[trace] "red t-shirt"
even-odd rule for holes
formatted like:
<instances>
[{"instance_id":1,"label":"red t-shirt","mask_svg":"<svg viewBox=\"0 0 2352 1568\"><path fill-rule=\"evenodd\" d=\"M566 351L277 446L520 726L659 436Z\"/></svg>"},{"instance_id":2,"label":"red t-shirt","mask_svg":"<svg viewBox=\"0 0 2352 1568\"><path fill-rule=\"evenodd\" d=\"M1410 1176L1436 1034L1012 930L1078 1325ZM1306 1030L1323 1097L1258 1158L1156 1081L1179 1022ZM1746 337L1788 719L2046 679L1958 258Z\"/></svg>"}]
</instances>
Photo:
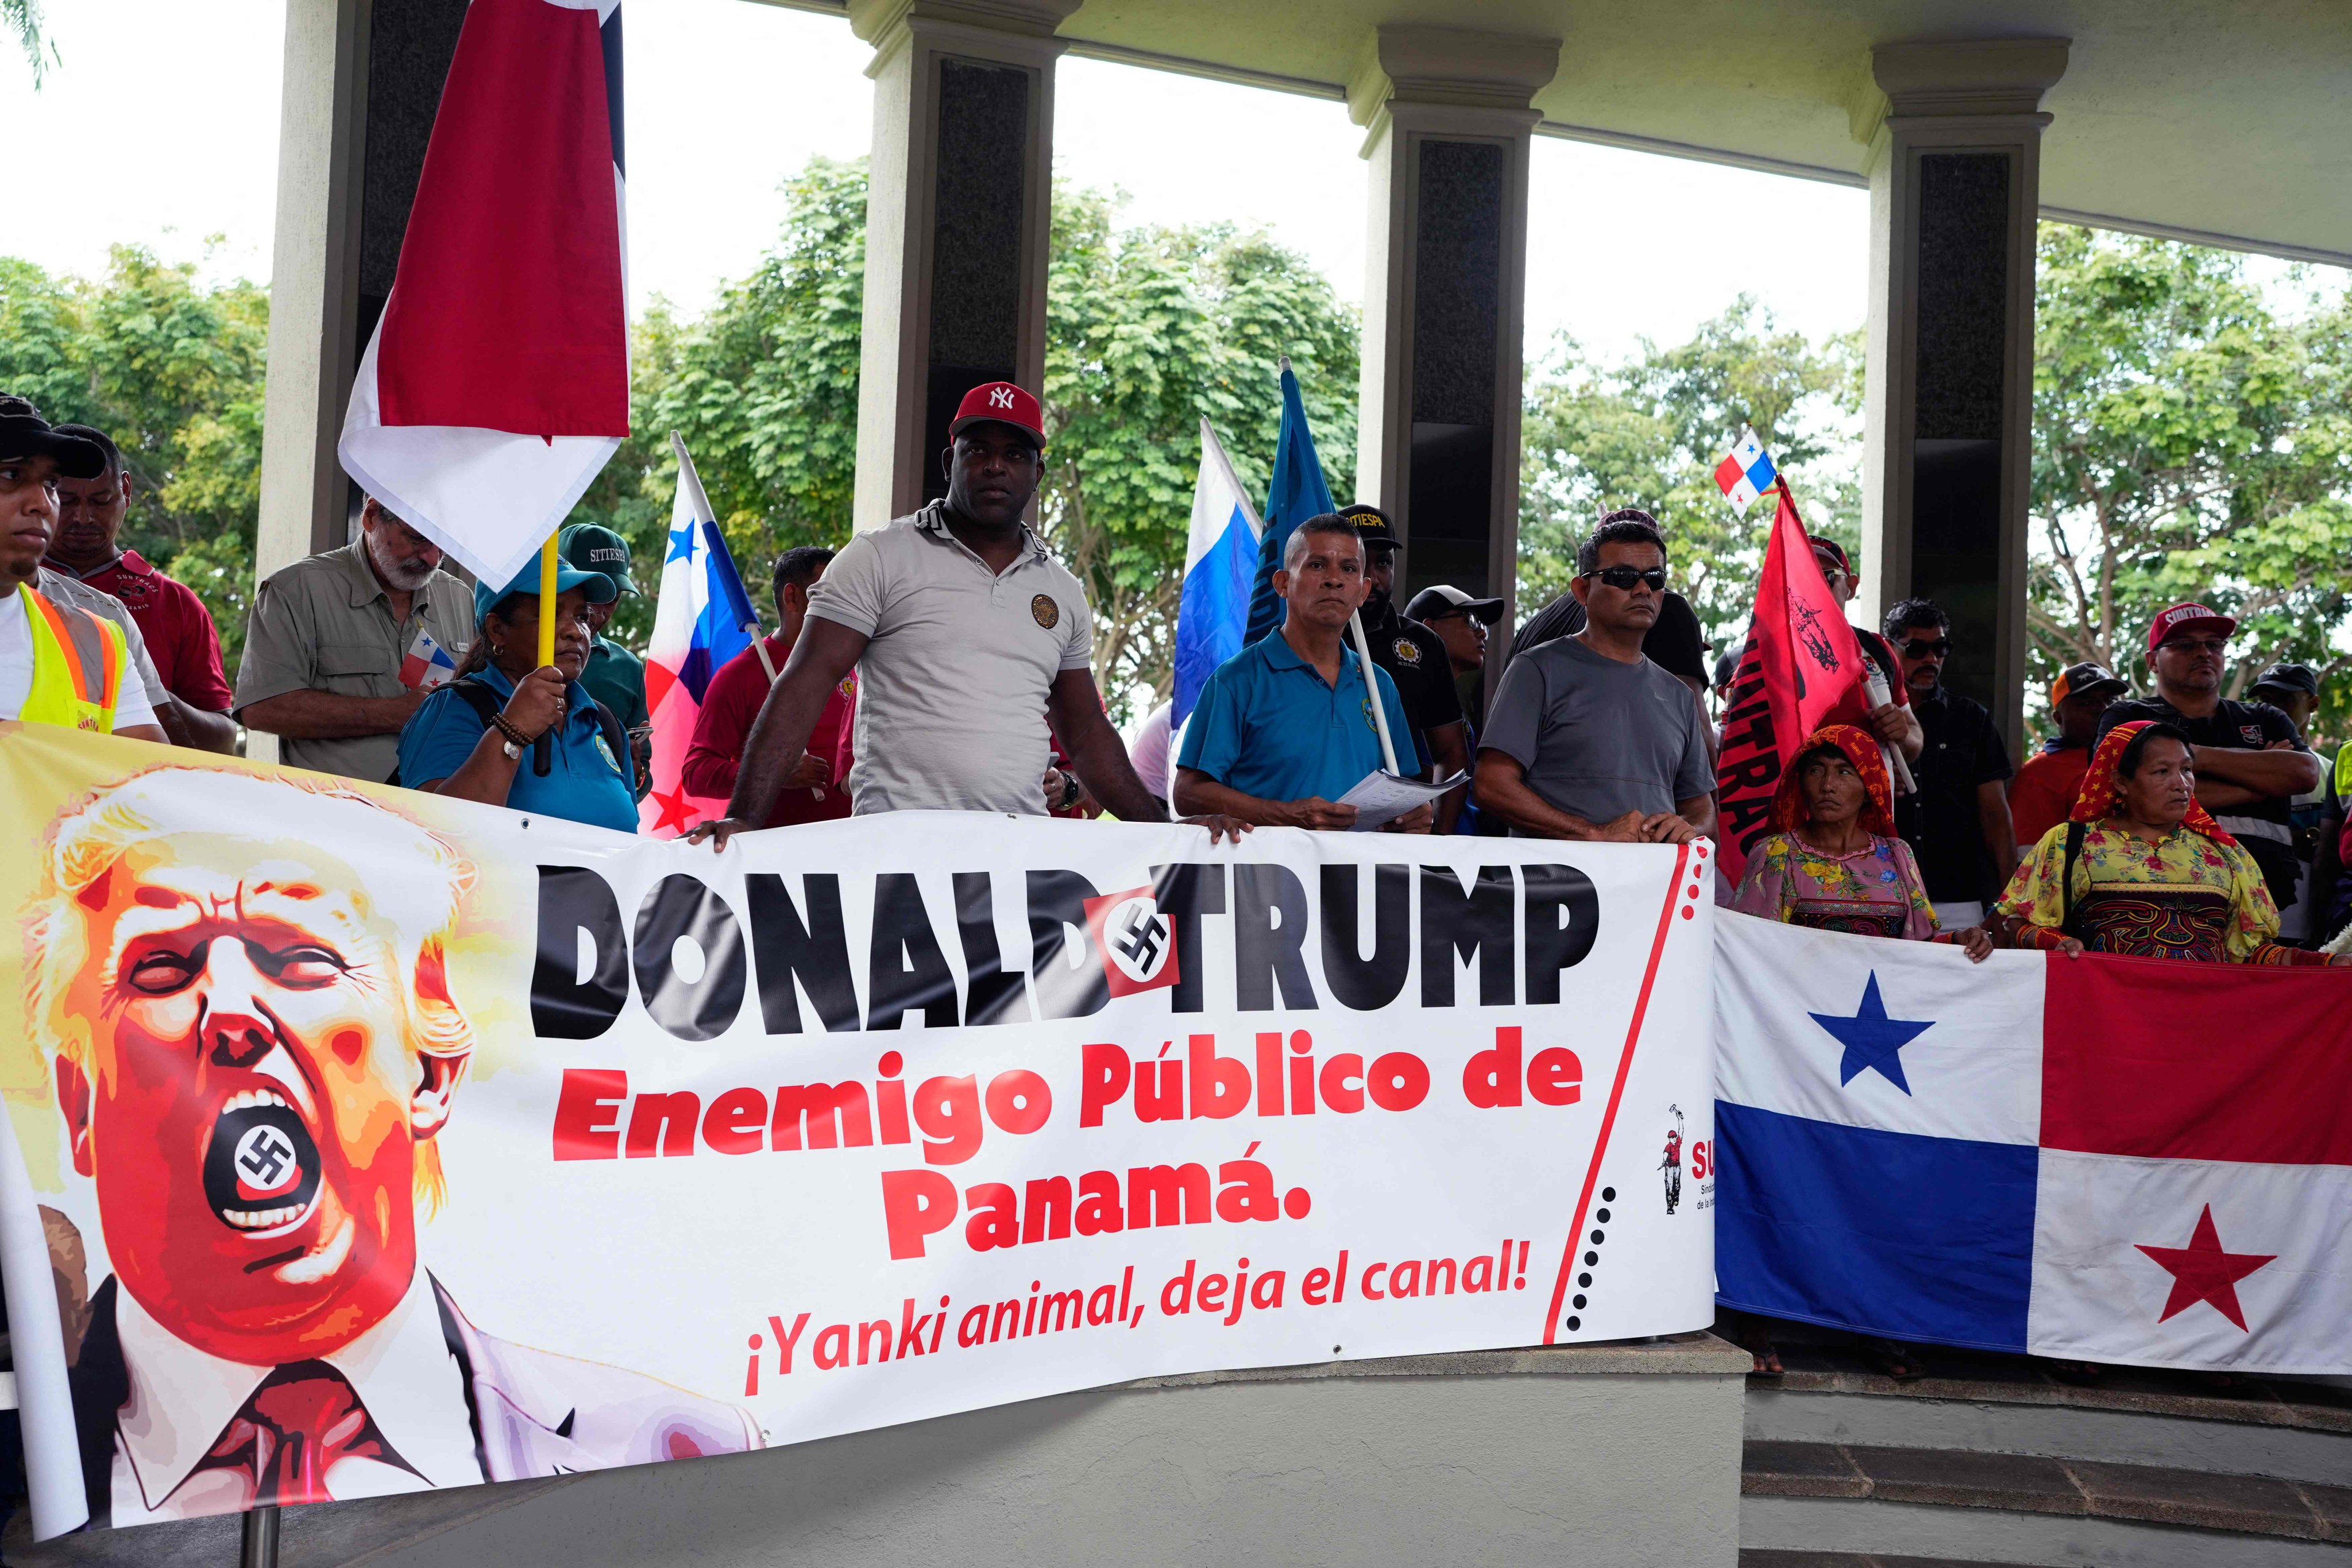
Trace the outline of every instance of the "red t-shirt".
<instances>
[{"instance_id":1,"label":"red t-shirt","mask_svg":"<svg viewBox=\"0 0 2352 1568\"><path fill-rule=\"evenodd\" d=\"M2058 752L2040 752L2027 760L2010 783L2008 794L2015 839L2020 846L2033 846L2053 827L2069 819L2093 752L2089 747L2071 747Z\"/></svg>"},{"instance_id":2,"label":"red t-shirt","mask_svg":"<svg viewBox=\"0 0 2352 1568\"><path fill-rule=\"evenodd\" d=\"M681 774L688 793L723 800L732 793L748 735L771 687L756 649L747 649L720 668L708 686ZM830 697L811 734L807 750L826 763L835 783L820 788L788 788L779 791L764 826L771 827L843 818L851 816L852 801L845 785L854 678L845 680ZM790 650L772 634L763 639L777 669L782 670Z\"/></svg>"},{"instance_id":3,"label":"red t-shirt","mask_svg":"<svg viewBox=\"0 0 2352 1568\"><path fill-rule=\"evenodd\" d=\"M171 693L192 707L210 712L226 712L232 705L232 690L225 678L219 637L209 613L193 590L159 572L132 551L125 550L114 563L79 578L86 585L120 599L137 623L163 683Z\"/></svg>"}]
</instances>

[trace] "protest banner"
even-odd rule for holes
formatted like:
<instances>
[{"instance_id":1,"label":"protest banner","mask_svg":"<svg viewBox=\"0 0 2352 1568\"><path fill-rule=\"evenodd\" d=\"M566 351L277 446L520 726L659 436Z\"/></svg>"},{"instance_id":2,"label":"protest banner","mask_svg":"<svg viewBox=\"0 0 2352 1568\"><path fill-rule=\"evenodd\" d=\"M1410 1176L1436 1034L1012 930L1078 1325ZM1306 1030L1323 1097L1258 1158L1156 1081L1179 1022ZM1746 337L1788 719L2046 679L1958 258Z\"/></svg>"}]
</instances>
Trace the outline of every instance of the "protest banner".
<instances>
[{"instance_id":1,"label":"protest banner","mask_svg":"<svg viewBox=\"0 0 2352 1568\"><path fill-rule=\"evenodd\" d=\"M0 1257L49 1261L7 1273L38 1532L155 1520L741 1451L1147 1375L1664 1333L1704 1328L1713 1316L1709 848L1261 832L1219 847L1199 828L916 813L736 837L722 854L446 799L52 729L0 725L7 829L32 848L0 865L0 900L18 922L0 978L25 1025L1 1060Z\"/></svg>"},{"instance_id":2,"label":"protest banner","mask_svg":"<svg viewBox=\"0 0 2352 1568\"><path fill-rule=\"evenodd\" d=\"M2352 1373L2352 1137L2339 1110L2352 1100L2352 1037L2343 976L2327 970L2003 951L1973 966L1957 948L1810 930L1725 911L1717 924L1719 1276L1727 1306L1899 1339L2103 1363L2279 1373Z\"/></svg>"}]
</instances>

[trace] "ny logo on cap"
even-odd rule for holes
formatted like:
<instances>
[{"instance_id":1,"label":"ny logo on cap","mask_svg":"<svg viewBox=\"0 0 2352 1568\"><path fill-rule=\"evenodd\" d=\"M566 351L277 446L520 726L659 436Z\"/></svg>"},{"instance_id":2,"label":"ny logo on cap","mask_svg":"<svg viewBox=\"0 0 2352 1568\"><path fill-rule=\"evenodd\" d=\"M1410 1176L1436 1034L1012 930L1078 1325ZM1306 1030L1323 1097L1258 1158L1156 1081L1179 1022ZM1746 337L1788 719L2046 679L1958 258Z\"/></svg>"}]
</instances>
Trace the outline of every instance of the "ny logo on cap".
<instances>
[{"instance_id":1,"label":"ny logo on cap","mask_svg":"<svg viewBox=\"0 0 2352 1568\"><path fill-rule=\"evenodd\" d=\"M1013 391L1009 387L1001 386L990 392L989 400L992 405L999 408L1011 409L1014 404Z\"/></svg>"}]
</instances>

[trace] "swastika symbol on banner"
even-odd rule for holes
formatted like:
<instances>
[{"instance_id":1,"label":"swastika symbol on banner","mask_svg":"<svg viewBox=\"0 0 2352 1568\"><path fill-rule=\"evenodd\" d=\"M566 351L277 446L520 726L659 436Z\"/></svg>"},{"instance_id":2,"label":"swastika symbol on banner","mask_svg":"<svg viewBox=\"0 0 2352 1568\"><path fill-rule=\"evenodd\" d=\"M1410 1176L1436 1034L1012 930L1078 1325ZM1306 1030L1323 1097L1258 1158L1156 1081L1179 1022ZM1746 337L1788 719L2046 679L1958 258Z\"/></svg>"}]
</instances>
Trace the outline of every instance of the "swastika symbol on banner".
<instances>
[{"instance_id":1,"label":"swastika symbol on banner","mask_svg":"<svg viewBox=\"0 0 2352 1568\"><path fill-rule=\"evenodd\" d=\"M1148 975L1153 969L1168 933L1166 922L1155 913L1147 913L1145 906L1139 902L1129 904L1125 910L1127 924L1118 936L1118 947L1139 975Z\"/></svg>"},{"instance_id":2,"label":"swastika symbol on banner","mask_svg":"<svg viewBox=\"0 0 2352 1568\"><path fill-rule=\"evenodd\" d=\"M1013 397L1012 390L1008 387L1000 387L991 392L989 399L992 405L996 407L1009 409L1013 405Z\"/></svg>"},{"instance_id":3,"label":"swastika symbol on banner","mask_svg":"<svg viewBox=\"0 0 2352 1568\"><path fill-rule=\"evenodd\" d=\"M248 1131L241 1140L236 1157L236 1164L257 1190L268 1191L278 1185L286 1170L296 1162L296 1154L290 1140L276 1127L262 1124Z\"/></svg>"}]
</instances>

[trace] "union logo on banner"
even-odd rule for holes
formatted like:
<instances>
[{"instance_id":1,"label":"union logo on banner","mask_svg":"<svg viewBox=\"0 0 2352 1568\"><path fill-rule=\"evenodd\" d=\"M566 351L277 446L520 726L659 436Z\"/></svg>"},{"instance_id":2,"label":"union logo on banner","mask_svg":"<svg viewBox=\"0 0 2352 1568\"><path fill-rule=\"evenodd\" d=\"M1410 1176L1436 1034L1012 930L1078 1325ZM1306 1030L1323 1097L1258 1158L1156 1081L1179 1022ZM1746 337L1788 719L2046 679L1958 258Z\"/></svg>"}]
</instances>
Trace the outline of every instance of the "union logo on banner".
<instances>
[{"instance_id":1,"label":"union logo on banner","mask_svg":"<svg viewBox=\"0 0 2352 1568\"><path fill-rule=\"evenodd\" d=\"M1154 889L1145 886L1082 901L1088 929L1102 957L1110 997L1118 997L1175 985L1181 974L1173 924L1158 909Z\"/></svg>"}]
</instances>

